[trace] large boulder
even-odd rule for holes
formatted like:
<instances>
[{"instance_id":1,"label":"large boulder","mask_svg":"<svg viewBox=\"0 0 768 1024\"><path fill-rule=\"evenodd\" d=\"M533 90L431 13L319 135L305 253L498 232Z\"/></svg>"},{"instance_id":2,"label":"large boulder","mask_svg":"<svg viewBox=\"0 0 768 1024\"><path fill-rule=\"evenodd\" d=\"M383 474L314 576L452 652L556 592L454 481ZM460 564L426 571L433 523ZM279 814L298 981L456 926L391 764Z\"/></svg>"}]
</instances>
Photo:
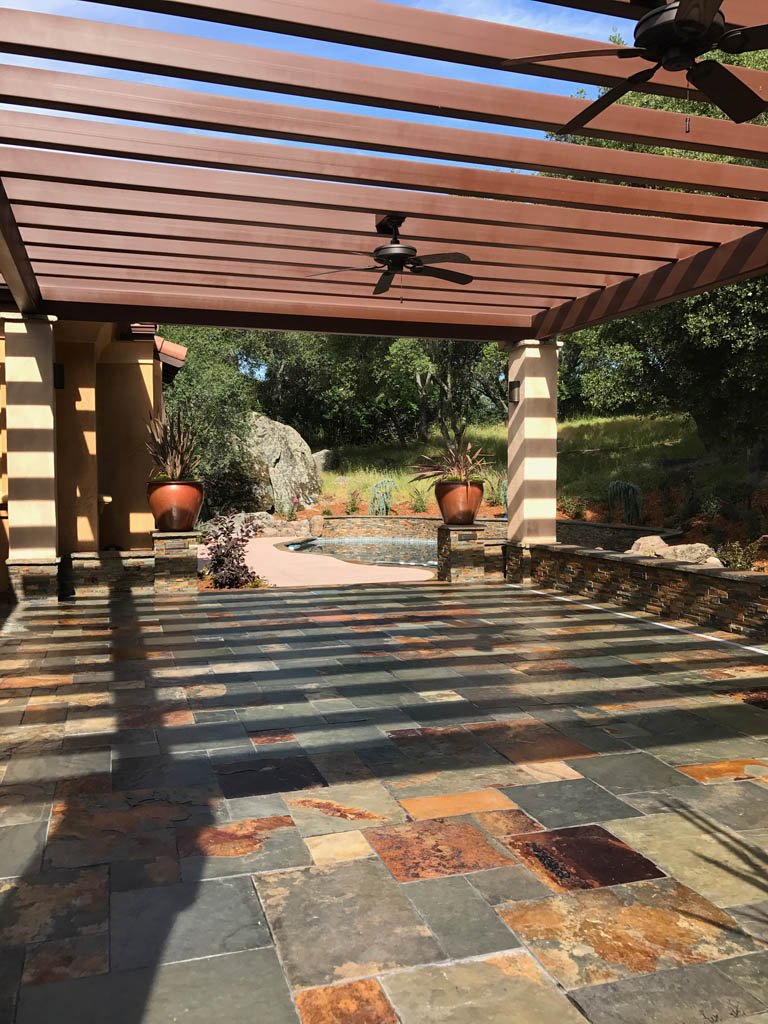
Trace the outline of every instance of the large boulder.
<instances>
[{"instance_id":1,"label":"large boulder","mask_svg":"<svg viewBox=\"0 0 768 1024\"><path fill-rule=\"evenodd\" d=\"M319 472L326 472L338 470L340 466L340 460L338 452L330 449L323 449L312 454Z\"/></svg>"},{"instance_id":2,"label":"large boulder","mask_svg":"<svg viewBox=\"0 0 768 1024\"><path fill-rule=\"evenodd\" d=\"M661 536L643 536L636 541L628 553L645 557L656 557L685 563L707 565L713 567L722 567L722 563L712 548L702 543L668 545Z\"/></svg>"},{"instance_id":3,"label":"large boulder","mask_svg":"<svg viewBox=\"0 0 768 1024\"><path fill-rule=\"evenodd\" d=\"M297 498L301 506L308 504L320 493L320 483L317 468L309 446L297 431L285 424L280 423L260 414L252 414L248 444L253 463L253 489L256 508L268 512L288 513L292 507L293 499Z\"/></svg>"}]
</instances>

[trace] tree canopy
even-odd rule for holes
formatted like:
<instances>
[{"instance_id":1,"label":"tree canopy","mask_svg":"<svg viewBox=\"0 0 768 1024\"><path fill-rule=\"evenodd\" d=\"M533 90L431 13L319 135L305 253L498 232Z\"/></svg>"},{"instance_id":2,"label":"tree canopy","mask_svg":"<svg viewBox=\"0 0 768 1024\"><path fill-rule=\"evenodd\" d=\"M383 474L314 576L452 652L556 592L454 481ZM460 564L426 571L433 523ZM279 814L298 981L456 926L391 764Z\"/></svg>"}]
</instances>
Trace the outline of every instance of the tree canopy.
<instances>
[{"instance_id":1,"label":"tree canopy","mask_svg":"<svg viewBox=\"0 0 768 1024\"><path fill-rule=\"evenodd\" d=\"M765 278L722 288L631 317L575 333L564 340L560 399L564 410L570 413L587 412L603 415L626 412L684 411L692 415L703 443L711 450L738 447L749 449L754 459L761 461L768 448L768 414L765 397L768 380L768 282ZM630 105L724 118L724 114L715 107L648 93L631 93L622 101ZM637 145L630 147L637 151L724 161L728 158L717 154L701 154ZM757 53L734 58L729 62L768 71L768 53ZM569 142L615 149L619 144L610 140L573 136ZM765 114L758 120L768 123Z\"/></svg>"},{"instance_id":2,"label":"tree canopy","mask_svg":"<svg viewBox=\"0 0 768 1024\"><path fill-rule=\"evenodd\" d=\"M248 422L256 410L297 429L314 449L385 442L425 441L436 424L445 442L462 439L469 423L497 420L506 415L506 357L496 345L408 338L356 337L298 332L259 331L162 326L164 336L188 347L188 358L165 397L169 408L183 409L198 438L211 512L235 504L246 507L249 475Z\"/></svg>"}]
</instances>

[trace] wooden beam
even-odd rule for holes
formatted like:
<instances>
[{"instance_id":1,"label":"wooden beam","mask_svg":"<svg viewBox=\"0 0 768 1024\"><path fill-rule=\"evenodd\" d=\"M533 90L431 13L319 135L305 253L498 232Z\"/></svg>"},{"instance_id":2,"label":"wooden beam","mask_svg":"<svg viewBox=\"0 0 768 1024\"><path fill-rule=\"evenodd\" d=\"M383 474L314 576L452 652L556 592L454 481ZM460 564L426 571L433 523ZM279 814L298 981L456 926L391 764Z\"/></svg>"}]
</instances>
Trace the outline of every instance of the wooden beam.
<instances>
[{"instance_id":1,"label":"wooden beam","mask_svg":"<svg viewBox=\"0 0 768 1024\"><path fill-rule=\"evenodd\" d=\"M444 160L567 174L571 176L673 188L696 189L738 197L763 200L768 193L768 180L762 168L607 149L517 136L511 140L505 135L389 119L384 133L380 118L209 94L180 89L100 78L95 90L94 77L0 64L0 98L3 102L214 131L362 149ZM679 146L679 120L669 121Z\"/></svg>"},{"instance_id":2,"label":"wooden beam","mask_svg":"<svg viewBox=\"0 0 768 1024\"><path fill-rule=\"evenodd\" d=\"M534 337L545 338L570 332L663 305L671 301L756 277L768 273L768 230L760 229L745 234L738 240L679 262L674 265L609 288L585 298L566 303L541 315L533 325Z\"/></svg>"},{"instance_id":3,"label":"wooden beam","mask_svg":"<svg viewBox=\"0 0 768 1024\"><path fill-rule=\"evenodd\" d=\"M372 214L332 211L309 207L246 203L225 199L200 199L193 204L184 196L169 196L127 189L58 184L53 194L34 181L8 179L7 188L15 210L21 203L46 210L55 206L68 207L69 218L64 225L51 221L59 229L71 229L85 212L117 218L117 223L107 233L123 233L123 219L138 214L151 214L169 222L158 234L169 238L210 239L233 243L318 248L317 232L322 233L321 247L330 250L358 249L367 253L382 240L372 232ZM630 275L644 273L676 257L668 251L656 256L635 249L635 254L616 253L614 239L591 236L586 243L581 235L475 224L471 227L455 221L409 217L403 235L412 243L455 247L459 245L499 248L499 253L476 256L483 262ZM56 244L100 245L61 236ZM129 238L123 243L134 249L141 243ZM36 236L41 244L51 244L49 239ZM140 229L138 234L157 234Z\"/></svg>"},{"instance_id":4,"label":"wooden beam","mask_svg":"<svg viewBox=\"0 0 768 1024\"><path fill-rule=\"evenodd\" d=\"M711 244L739 236L739 228L723 229L702 222L759 226L768 224L768 203L714 196L690 195L682 192L579 181L534 175L428 163L248 141L102 123L92 125L67 119L0 110L0 143L112 157L132 158L139 153L144 161L214 169L251 172L489 199L510 200L578 210L569 215L569 227L575 229L593 219L585 211L598 210L608 215L601 219L604 229L609 232L615 214L653 215L654 225L660 215L677 222L671 235L648 226L650 235ZM560 214L547 213L543 222L562 219Z\"/></svg>"},{"instance_id":5,"label":"wooden beam","mask_svg":"<svg viewBox=\"0 0 768 1024\"><path fill-rule=\"evenodd\" d=\"M0 48L8 52L229 85L458 118L556 131L587 106L587 101L548 94L511 89L311 57L269 51L241 45L48 15L5 10ZM706 150L756 158L766 151L768 133L759 125L735 125L715 118L696 117L687 122L681 115L620 105L604 112L583 134L696 150ZM601 84L614 84L630 73L630 61L617 61L617 73L599 76ZM756 88L768 97L768 74L762 72ZM687 91L680 86L674 93L683 97ZM741 68L738 73L756 84ZM496 25L487 34L495 39Z\"/></svg>"},{"instance_id":6,"label":"wooden beam","mask_svg":"<svg viewBox=\"0 0 768 1024\"><path fill-rule=\"evenodd\" d=\"M113 251L96 252L40 248L40 256L32 261L36 272L68 274L76 276L98 277L100 270L105 278L118 277L123 270L175 271L201 274L203 279L212 275L243 279L266 278L293 280L317 271L319 266L333 269L321 253L296 253L296 258L272 262L256 261L247 262ZM519 268L491 268L475 264L462 268L476 279L472 292L533 294L548 297L577 298L609 283L619 283L620 277L604 278L601 283L580 282L577 275L571 276ZM347 268L365 265L364 257L355 262L355 256L341 256L335 258L331 264L338 264L339 274L328 278L330 283L349 281L360 283L370 279L368 273L359 274ZM442 287L441 281L430 279L430 287ZM418 278L414 277L410 286L418 286Z\"/></svg>"},{"instance_id":7,"label":"wooden beam","mask_svg":"<svg viewBox=\"0 0 768 1024\"><path fill-rule=\"evenodd\" d=\"M469 304L453 311L439 307L424 309L385 295L352 303L288 293L279 300L229 293L224 290L176 287L171 285L155 286L123 285L112 283L101 285L85 280L46 286L44 296L48 307L54 312L59 303L76 303L82 305L96 305L103 309L112 307L133 309L135 316L143 317L151 310L175 309L188 311L186 315L194 317L196 311L217 311L223 313L273 315L277 317L331 319L340 323L350 319L358 323L369 323L372 328L378 319L388 323L417 325L482 327L503 335L505 329L530 328L532 321L530 311L511 308L504 311L492 311ZM158 314L157 321L166 319Z\"/></svg>"},{"instance_id":8,"label":"wooden beam","mask_svg":"<svg viewBox=\"0 0 768 1024\"><path fill-rule=\"evenodd\" d=\"M317 310L300 314L290 311L295 305L282 303L279 311L274 307L257 312L253 310L206 308L192 308L187 304L161 306L154 297L138 291L122 298L128 301L105 303L100 296L92 296L93 301L83 301L61 289L55 301L49 304L59 319L65 320L101 322L119 320L152 319L165 323L218 327L227 326L254 329L289 330L344 334L353 336L374 335L389 337L422 337L483 342L513 342L530 336L530 318L521 318L523 326L481 324L474 321L459 323L443 323L385 320L381 310L376 318L366 314L348 310L345 317L330 316Z\"/></svg>"},{"instance_id":9,"label":"wooden beam","mask_svg":"<svg viewBox=\"0 0 768 1024\"><path fill-rule=\"evenodd\" d=\"M740 236L742 229L734 225L605 212L600 213L599 224L591 211L574 208L565 216L559 209L530 202L520 202L399 189L312 181L182 166L170 168L149 163L62 153L53 161L41 161L38 150L0 145L0 174L7 177L35 178L42 183L50 181L112 187L127 186L160 193L198 195L213 198L220 196L260 202L314 206L360 212L396 210L404 214L489 224L514 224L535 229L616 236L616 252L624 252L625 240L652 244L676 243L684 250L723 242ZM494 173L463 168L459 176L487 176ZM309 158L322 165L322 153L309 153ZM329 175L337 158L329 153L327 166ZM677 250L671 258L690 254ZM449 178L449 168L438 168ZM408 173L417 176L417 165ZM502 180L510 175L498 172Z\"/></svg>"},{"instance_id":10,"label":"wooden beam","mask_svg":"<svg viewBox=\"0 0 768 1024\"><path fill-rule=\"evenodd\" d=\"M493 262L509 266L533 266L594 269L599 268L624 274L642 273L678 258L684 248L663 243L653 246L624 239L620 247L610 240L579 234L536 231L489 226L478 227L471 231L461 230L461 225L447 223L434 228L409 230L407 239L423 252L433 252L439 243L440 253L447 244L471 255L470 244L479 244L481 248L500 249L492 258ZM140 252L172 251L181 256L185 251L198 256L212 255L222 259L233 258L252 259L258 255L259 241L255 242L255 248L220 244L169 241L168 245L163 238L140 241L134 238L82 232L69 232L67 237L60 231L43 228L28 228L23 232L26 245L75 245L80 248L125 249ZM369 235L359 252L370 253L385 240ZM283 235L283 248L295 248L287 229ZM263 215L257 208L252 214L253 222L258 224ZM686 245L687 254L698 250ZM329 237L328 246L333 247L333 240ZM610 262L603 262L603 257L610 257ZM343 244L340 251L348 251Z\"/></svg>"},{"instance_id":11,"label":"wooden beam","mask_svg":"<svg viewBox=\"0 0 768 1024\"><path fill-rule=\"evenodd\" d=\"M538 31L501 23L434 12L372 0L209 0L116 0L118 6L266 31L475 66L498 68L507 60L539 55L605 48L607 55L616 48L603 42ZM515 68L516 73L603 85L614 84L623 73L619 62L607 58L569 59L543 64L523 64ZM682 95L685 91L679 76L661 71L650 90ZM647 62L626 60L627 75L648 67ZM748 78L759 86L765 86L765 76L755 72ZM96 0L110 5L112 0Z\"/></svg>"},{"instance_id":12,"label":"wooden beam","mask_svg":"<svg viewBox=\"0 0 768 1024\"><path fill-rule=\"evenodd\" d=\"M346 296L359 299L371 295L378 276L375 272L340 274L319 279L312 277L313 267L295 267L293 273L237 275L226 272L205 272L159 267L110 267L42 262L36 263L37 276L43 287L53 279L66 279L137 282L144 284L200 285L204 287L244 290L253 294L289 292L311 295ZM442 302L452 305L515 306L545 310L569 297L575 298L589 293L583 289L569 296L552 289L546 294L529 286L495 282L495 287L476 281L466 287L408 273L397 279L394 289L398 295L406 295L415 302Z\"/></svg>"},{"instance_id":13,"label":"wooden beam","mask_svg":"<svg viewBox=\"0 0 768 1024\"><path fill-rule=\"evenodd\" d=\"M31 265L8 198L1 178L0 180L0 273L19 311L24 314L35 314L42 310L42 300L38 284Z\"/></svg>"}]
</instances>

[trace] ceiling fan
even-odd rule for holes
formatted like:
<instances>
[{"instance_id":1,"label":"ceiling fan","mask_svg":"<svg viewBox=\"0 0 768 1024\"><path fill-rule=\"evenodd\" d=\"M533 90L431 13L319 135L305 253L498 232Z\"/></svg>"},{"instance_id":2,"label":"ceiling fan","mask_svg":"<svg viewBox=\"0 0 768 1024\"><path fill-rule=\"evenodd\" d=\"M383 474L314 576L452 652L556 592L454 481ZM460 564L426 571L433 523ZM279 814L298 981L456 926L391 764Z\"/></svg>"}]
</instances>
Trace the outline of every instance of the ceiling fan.
<instances>
[{"instance_id":1,"label":"ceiling fan","mask_svg":"<svg viewBox=\"0 0 768 1024\"><path fill-rule=\"evenodd\" d=\"M370 256L375 261L372 266L341 268L308 275L314 277L356 271L379 272L380 276L373 290L373 295L380 295L389 291L397 274L407 271L420 276L436 278L460 285L469 285L474 277L456 271L434 266L440 263L470 263L472 258L461 252L435 253L419 256L415 247L401 243L399 231L406 217L398 214L384 214L377 219L376 226L378 234L392 234L389 243L377 246ZM360 255L370 255L361 251Z\"/></svg>"},{"instance_id":2,"label":"ceiling fan","mask_svg":"<svg viewBox=\"0 0 768 1024\"><path fill-rule=\"evenodd\" d=\"M635 46L614 51L594 50L535 56L506 61L502 66L506 69L516 66L566 59L611 56L621 59L640 58L649 61L653 66L636 74L609 90L561 129L557 134L565 134L582 128L637 85L650 81L661 68L670 71L685 71L688 81L736 123L748 122L767 110L768 103L745 84L723 64L713 59L698 61L699 57L716 49L728 54L738 54L768 49L768 25L745 28L729 28L721 11L723 0L655 0L654 7L638 21L635 32Z\"/></svg>"}]
</instances>

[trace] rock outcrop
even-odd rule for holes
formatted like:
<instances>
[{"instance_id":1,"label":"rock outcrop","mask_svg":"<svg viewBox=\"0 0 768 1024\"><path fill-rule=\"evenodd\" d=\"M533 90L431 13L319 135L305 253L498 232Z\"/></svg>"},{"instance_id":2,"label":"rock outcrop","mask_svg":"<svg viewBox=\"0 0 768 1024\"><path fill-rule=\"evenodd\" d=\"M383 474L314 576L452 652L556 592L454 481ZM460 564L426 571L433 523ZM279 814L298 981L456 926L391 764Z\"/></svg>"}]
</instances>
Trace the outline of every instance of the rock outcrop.
<instances>
[{"instance_id":1,"label":"rock outcrop","mask_svg":"<svg viewBox=\"0 0 768 1024\"><path fill-rule=\"evenodd\" d=\"M329 449L323 449L312 454L319 473L338 470L340 465L340 459L337 452Z\"/></svg>"},{"instance_id":2,"label":"rock outcrop","mask_svg":"<svg viewBox=\"0 0 768 1024\"><path fill-rule=\"evenodd\" d=\"M280 423L260 414L253 414L248 444L254 467L253 485L255 506L258 510L285 515L290 511L296 497L300 506L310 505L319 492L320 484L317 467L309 446L297 431L285 424Z\"/></svg>"},{"instance_id":3,"label":"rock outcrop","mask_svg":"<svg viewBox=\"0 0 768 1024\"><path fill-rule=\"evenodd\" d=\"M276 518L268 512L241 512L235 514L235 520L254 527L257 535L267 537L287 537L304 538L310 536L310 521L306 519L298 519L294 521L281 520Z\"/></svg>"},{"instance_id":4,"label":"rock outcrop","mask_svg":"<svg viewBox=\"0 0 768 1024\"><path fill-rule=\"evenodd\" d=\"M712 548L703 543L668 545L661 536L643 536L636 541L628 553L644 557L657 557L673 561L704 565L714 567L722 567L722 563Z\"/></svg>"}]
</instances>

